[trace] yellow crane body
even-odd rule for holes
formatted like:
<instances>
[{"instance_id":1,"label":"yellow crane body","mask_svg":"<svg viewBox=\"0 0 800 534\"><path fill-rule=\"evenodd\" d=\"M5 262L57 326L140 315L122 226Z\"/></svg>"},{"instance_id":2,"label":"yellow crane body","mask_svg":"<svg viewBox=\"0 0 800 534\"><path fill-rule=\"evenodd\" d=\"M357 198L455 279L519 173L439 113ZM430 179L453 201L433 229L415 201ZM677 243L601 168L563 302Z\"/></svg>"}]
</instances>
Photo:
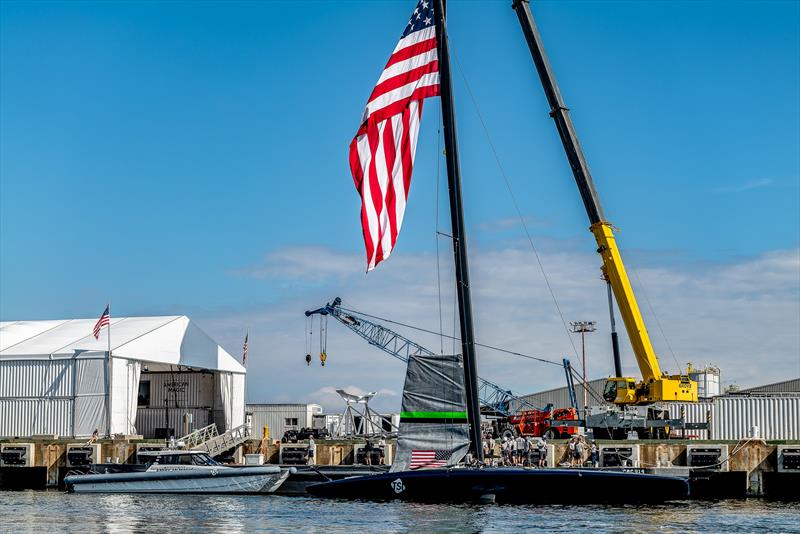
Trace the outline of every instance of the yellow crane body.
<instances>
[{"instance_id":1,"label":"yellow crane body","mask_svg":"<svg viewBox=\"0 0 800 534\"><path fill-rule=\"evenodd\" d=\"M691 380L688 375L663 375L661 370L624 267L611 226L604 217L602 207L567 107L561 95L544 48L541 36L533 19L528 0L513 0L512 6L517 14L550 108L550 115L553 119L590 222L590 229L596 238L598 250L603 259L603 272L611 288L616 301L642 375L642 380L638 382L632 377L615 377L608 380L604 394L605 400L619 404L645 404L662 401L697 401L697 383Z\"/></svg>"},{"instance_id":2,"label":"yellow crane body","mask_svg":"<svg viewBox=\"0 0 800 534\"><path fill-rule=\"evenodd\" d=\"M611 287L642 376L642 381L638 383L632 377L616 377L609 379L604 392L606 400L619 404L644 404L661 401L683 401L696 402L698 397L697 382L690 380L689 375L663 375L656 356L618 249L611 225L604 220L593 224L590 228L598 244L598 250L603 260L603 273Z\"/></svg>"}]
</instances>

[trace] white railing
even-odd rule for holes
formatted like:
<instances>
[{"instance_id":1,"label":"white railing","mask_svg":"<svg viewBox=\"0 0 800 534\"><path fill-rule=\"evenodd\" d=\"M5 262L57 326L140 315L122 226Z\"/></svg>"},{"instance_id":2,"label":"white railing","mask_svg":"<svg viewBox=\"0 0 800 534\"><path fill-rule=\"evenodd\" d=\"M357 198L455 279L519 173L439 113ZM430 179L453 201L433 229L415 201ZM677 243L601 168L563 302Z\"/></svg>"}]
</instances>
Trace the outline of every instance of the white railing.
<instances>
[{"instance_id":1,"label":"white railing","mask_svg":"<svg viewBox=\"0 0 800 534\"><path fill-rule=\"evenodd\" d=\"M247 441L250 437L250 429L246 423L222 434L216 435L206 440L191 447L194 450L206 451L213 457L218 455Z\"/></svg>"},{"instance_id":2,"label":"white railing","mask_svg":"<svg viewBox=\"0 0 800 534\"><path fill-rule=\"evenodd\" d=\"M216 424L212 424L194 431L176 440L179 443L183 443L185 447L192 449L210 440L219 435Z\"/></svg>"}]
</instances>

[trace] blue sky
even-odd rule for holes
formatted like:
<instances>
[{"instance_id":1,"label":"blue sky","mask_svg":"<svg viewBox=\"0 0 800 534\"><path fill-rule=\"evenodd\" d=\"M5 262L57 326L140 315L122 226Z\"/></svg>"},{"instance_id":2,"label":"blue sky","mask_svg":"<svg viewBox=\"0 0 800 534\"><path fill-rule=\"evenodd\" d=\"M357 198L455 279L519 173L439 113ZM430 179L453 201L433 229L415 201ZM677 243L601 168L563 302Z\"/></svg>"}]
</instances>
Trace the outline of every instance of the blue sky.
<instances>
[{"instance_id":1,"label":"blue sky","mask_svg":"<svg viewBox=\"0 0 800 534\"><path fill-rule=\"evenodd\" d=\"M95 316L110 298L116 315L183 314L193 316L234 353L242 330L255 329L253 354L263 353L262 374L302 357L302 309L320 305L319 297L348 290L375 294L392 281L390 274L365 276L358 262L331 270L339 257L362 257L358 200L349 175L346 152L366 100L415 2L36 2L0 3L0 317L4 320ZM681 272L707 287L710 271L740 272L775 254L788 255L788 282L773 289L789 301L775 328L788 338L775 358L799 372L800 311L795 315L800 267L795 260L800 239L800 4L793 2L552 2L532 4L547 50L588 159L608 218L619 227L626 258L644 270ZM473 94L537 244L545 254L593 252L584 211L550 118L544 96L509 1L494 2L450 2L450 35L459 66L455 84L468 230L474 255L528 250L464 80ZM419 258L427 273L434 269L438 101L427 101L405 226L394 257ZM396 386L396 379L365 374L363 389ZM375 299L382 312L402 318L412 310ZM318 374L301 378L322 388L334 378ZM588 255L586 277L596 274L596 259ZM443 176L439 185L440 210L446 209ZM573 313L603 314L602 306ZM448 231L444 215L437 228ZM484 283L493 285L490 267Z\"/></svg>"}]
</instances>

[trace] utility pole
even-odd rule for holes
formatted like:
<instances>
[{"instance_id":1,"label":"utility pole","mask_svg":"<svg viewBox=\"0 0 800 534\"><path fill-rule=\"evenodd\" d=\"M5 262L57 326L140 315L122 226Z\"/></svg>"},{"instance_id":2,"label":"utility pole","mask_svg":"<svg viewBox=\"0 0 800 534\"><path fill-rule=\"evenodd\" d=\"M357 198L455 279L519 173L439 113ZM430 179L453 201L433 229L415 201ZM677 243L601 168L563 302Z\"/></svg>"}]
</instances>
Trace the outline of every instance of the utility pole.
<instances>
[{"instance_id":1,"label":"utility pole","mask_svg":"<svg viewBox=\"0 0 800 534\"><path fill-rule=\"evenodd\" d=\"M573 333L581 333L582 357L583 399L584 412L583 417L586 420L588 403L588 386L586 365L585 334L593 332L596 330L596 321L577 321L570 323Z\"/></svg>"}]
</instances>

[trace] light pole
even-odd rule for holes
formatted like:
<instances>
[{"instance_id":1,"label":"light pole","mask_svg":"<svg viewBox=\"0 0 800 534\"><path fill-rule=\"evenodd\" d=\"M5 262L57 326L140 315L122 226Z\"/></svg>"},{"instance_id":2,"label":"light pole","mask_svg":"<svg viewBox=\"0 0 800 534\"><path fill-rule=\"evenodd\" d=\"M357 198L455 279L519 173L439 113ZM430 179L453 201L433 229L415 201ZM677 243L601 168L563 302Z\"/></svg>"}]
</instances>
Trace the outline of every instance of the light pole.
<instances>
[{"instance_id":1,"label":"light pole","mask_svg":"<svg viewBox=\"0 0 800 534\"><path fill-rule=\"evenodd\" d=\"M582 353L583 397L584 411L584 421L587 415L588 395L588 386L586 366L585 337L586 333L594 332L596 329L596 321L577 321L570 323L573 333L581 333Z\"/></svg>"}]
</instances>

